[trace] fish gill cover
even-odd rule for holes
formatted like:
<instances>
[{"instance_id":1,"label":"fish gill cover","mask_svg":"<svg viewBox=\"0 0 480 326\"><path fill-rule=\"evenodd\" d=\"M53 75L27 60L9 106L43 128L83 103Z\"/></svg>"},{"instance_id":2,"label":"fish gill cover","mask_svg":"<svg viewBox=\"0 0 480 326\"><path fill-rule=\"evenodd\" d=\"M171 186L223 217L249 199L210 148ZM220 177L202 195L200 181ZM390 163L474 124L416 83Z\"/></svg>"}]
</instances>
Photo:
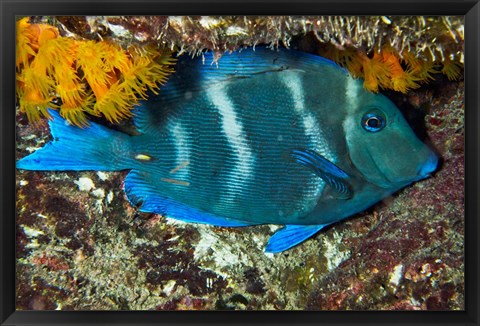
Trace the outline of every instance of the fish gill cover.
<instances>
[{"instance_id":1,"label":"fish gill cover","mask_svg":"<svg viewBox=\"0 0 480 326\"><path fill-rule=\"evenodd\" d=\"M427 132L444 162L434 179L428 179L394 196L391 204L383 203L353 219L336 225L298 247L274 256L262 254L262 249L273 230L266 226L238 230L180 224L161 216L135 212L125 200L121 188L125 174L105 172L20 173L17 179L19 220L19 277L26 281L19 284L17 305L21 309L238 309L461 309L463 302L463 105L462 81L450 83L438 77L428 68L421 72L434 77L433 85L394 98L397 106L405 100L419 112L426 114ZM215 51L214 59L219 59L225 50L263 43L276 45L280 42L327 56L332 45L343 51L358 51L363 66L368 60L382 64L394 61L404 73L411 69L398 41L378 47L387 51L376 52L368 40L378 33L363 26L362 21L376 20L379 29L384 28L394 34L406 23L397 17L332 17L260 17L254 18L218 17L30 17L29 24L49 23L56 26L62 35L100 42L101 37L124 49L134 40L135 46L159 45L192 55L207 49ZM461 68L463 43L462 24L455 18L409 18L430 26L437 26L441 42L427 43L449 55L447 60L437 51L435 57L437 72L448 59ZM42 123L31 127L20 113L17 117L19 159L48 141L48 131ZM421 35L405 30L410 45L432 40L435 33L427 32ZM349 28L351 38L332 37L353 20L357 18L356 28ZM393 72L386 73L385 82L379 89L396 84ZM311 27L324 23L323 34ZM153 20L168 22L168 28L160 24L152 24ZM338 61L355 74L344 59ZM429 61L417 51L417 60ZM241 21L254 27L244 29ZM32 135L43 134L39 139Z\"/></svg>"}]
</instances>

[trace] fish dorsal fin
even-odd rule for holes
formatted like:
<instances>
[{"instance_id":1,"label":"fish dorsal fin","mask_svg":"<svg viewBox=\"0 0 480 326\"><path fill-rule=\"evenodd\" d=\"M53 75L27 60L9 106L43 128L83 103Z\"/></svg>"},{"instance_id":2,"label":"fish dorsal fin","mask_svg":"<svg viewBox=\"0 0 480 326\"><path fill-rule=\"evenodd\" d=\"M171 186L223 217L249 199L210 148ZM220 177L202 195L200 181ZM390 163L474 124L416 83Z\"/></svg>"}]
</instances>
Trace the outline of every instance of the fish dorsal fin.
<instances>
[{"instance_id":1,"label":"fish dorsal fin","mask_svg":"<svg viewBox=\"0 0 480 326\"><path fill-rule=\"evenodd\" d=\"M203 64L199 68L204 77L209 80L222 80L234 78L247 78L264 73L275 72L280 72L286 70L295 70L314 71L322 69L326 66L333 67L347 73L345 69L340 67L335 62L319 56L296 50L283 48L273 49L264 46L260 46L255 48L246 48L230 53L224 53L216 63L214 61L214 54L210 52L204 54Z\"/></svg>"},{"instance_id":2,"label":"fish dorsal fin","mask_svg":"<svg viewBox=\"0 0 480 326\"><path fill-rule=\"evenodd\" d=\"M254 48L247 48L238 50L231 53L225 53L216 61L214 52L207 52L198 57L192 58L186 55L180 56L175 66L175 73L169 79L166 85L161 88L160 92L160 96L164 96L169 99L184 99L185 91L192 92L202 89L208 89L212 84L244 78L251 78L265 73L280 72L291 69L300 70L311 72L320 69L324 69L325 66L332 67L348 74L346 70L335 63L325 58L315 55L299 51L281 48L277 49L271 49L264 46L258 46Z\"/></svg>"},{"instance_id":3,"label":"fish dorsal fin","mask_svg":"<svg viewBox=\"0 0 480 326\"><path fill-rule=\"evenodd\" d=\"M146 173L136 170L132 170L125 179L124 184L124 190L128 200L132 206L137 207L139 211L159 214L186 222L206 224L217 226L232 227L255 225L254 223L249 223L221 217L195 208L190 207L184 204L174 200L164 195L154 186Z\"/></svg>"},{"instance_id":4,"label":"fish dorsal fin","mask_svg":"<svg viewBox=\"0 0 480 326\"><path fill-rule=\"evenodd\" d=\"M174 103L180 103L184 104L196 96L195 92L210 89L215 83L232 82L239 79L252 78L267 73L279 73L290 70L299 70L307 72L322 71L327 67L348 73L334 62L319 56L299 51L281 48L277 49L271 49L264 46L258 46L254 48L246 48L230 53L225 53L215 62L215 52L207 52L194 58L187 55L183 55L179 57L174 68L175 72L169 77L167 83L159 88L159 96L150 96L148 101L143 101L135 110L134 122L140 132L144 133L158 128L158 120L164 118L157 112Z\"/></svg>"},{"instance_id":5,"label":"fish dorsal fin","mask_svg":"<svg viewBox=\"0 0 480 326\"><path fill-rule=\"evenodd\" d=\"M309 238L329 224L324 224L322 225L287 225L283 228L276 232L269 240L265 249L265 252L270 253L276 253L287 250L296 245L304 241Z\"/></svg>"},{"instance_id":6,"label":"fish dorsal fin","mask_svg":"<svg viewBox=\"0 0 480 326\"><path fill-rule=\"evenodd\" d=\"M297 162L309 168L329 185L335 193L335 197L342 199L348 199L352 197L352 192L350 184L348 183L349 175L347 174L333 163L326 159L324 157L312 150L294 150L291 154Z\"/></svg>"}]
</instances>

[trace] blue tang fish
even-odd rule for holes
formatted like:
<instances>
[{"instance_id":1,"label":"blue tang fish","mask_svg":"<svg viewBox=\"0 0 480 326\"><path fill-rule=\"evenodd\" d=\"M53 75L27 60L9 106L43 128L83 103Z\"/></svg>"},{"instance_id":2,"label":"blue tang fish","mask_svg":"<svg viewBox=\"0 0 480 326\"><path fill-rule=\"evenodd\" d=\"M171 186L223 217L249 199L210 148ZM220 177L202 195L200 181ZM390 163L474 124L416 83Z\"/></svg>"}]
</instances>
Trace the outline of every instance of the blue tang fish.
<instances>
[{"instance_id":1,"label":"blue tang fish","mask_svg":"<svg viewBox=\"0 0 480 326\"><path fill-rule=\"evenodd\" d=\"M228 227L274 224L286 225L269 239L265 252L280 252L299 244L326 226L366 209L387 196L415 181L428 177L437 167L437 157L413 132L396 106L383 95L371 93L363 89L362 81L354 79L342 68L323 57L287 49L273 50L257 47L223 55L217 64L211 64L214 54L206 53L203 59L179 58L176 70L158 96L151 98L135 109L134 122L140 135L130 135L93 123L85 129L70 125L56 111L50 111L54 119L49 122L53 141L17 162L17 169L36 170L130 170L124 182L124 190L130 203L141 211L161 214L182 221Z\"/></svg>"}]
</instances>

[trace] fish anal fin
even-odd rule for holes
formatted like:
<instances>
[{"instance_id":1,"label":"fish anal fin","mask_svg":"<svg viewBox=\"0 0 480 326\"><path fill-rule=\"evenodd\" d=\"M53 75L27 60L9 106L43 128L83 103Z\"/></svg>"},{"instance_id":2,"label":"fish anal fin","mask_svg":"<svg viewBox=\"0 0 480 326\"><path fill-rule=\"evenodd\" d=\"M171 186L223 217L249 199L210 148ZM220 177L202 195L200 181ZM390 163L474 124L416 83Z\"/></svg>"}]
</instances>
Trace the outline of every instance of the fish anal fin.
<instances>
[{"instance_id":1,"label":"fish anal fin","mask_svg":"<svg viewBox=\"0 0 480 326\"><path fill-rule=\"evenodd\" d=\"M158 188L150 182L147 174L133 169L127 176L124 182L124 190L128 200L132 206L137 207L139 211L159 214L186 222L206 224L224 227L236 227L254 225L255 224L222 217L210 213L187 205L177 201L162 194Z\"/></svg>"},{"instance_id":2,"label":"fish anal fin","mask_svg":"<svg viewBox=\"0 0 480 326\"><path fill-rule=\"evenodd\" d=\"M299 244L309 238L329 224L321 224L319 225L287 225L272 235L268 242L264 252L271 253L276 253L284 251L291 248L296 245Z\"/></svg>"}]
</instances>

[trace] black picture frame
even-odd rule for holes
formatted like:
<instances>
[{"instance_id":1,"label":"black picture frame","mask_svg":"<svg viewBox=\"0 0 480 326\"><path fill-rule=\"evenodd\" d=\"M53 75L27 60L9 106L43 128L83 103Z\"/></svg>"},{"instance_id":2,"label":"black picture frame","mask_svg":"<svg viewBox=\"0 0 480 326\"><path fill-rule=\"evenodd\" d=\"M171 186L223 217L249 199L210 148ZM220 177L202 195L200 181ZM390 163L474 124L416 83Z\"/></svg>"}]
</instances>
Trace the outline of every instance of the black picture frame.
<instances>
[{"instance_id":1,"label":"black picture frame","mask_svg":"<svg viewBox=\"0 0 480 326\"><path fill-rule=\"evenodd\" d=\"M478 287L480 274L479 267L479 243L478 236L480 232L478 220L480 198L479 193L479 147L480 73L479 67L480 55L480 5L478 1L428 0L383 1L379 0L359 1L350 0L326 1L317 0L283 1L249 0L238 1L204 0L199 1L187 0L136 1L97 1L42 1L0 0L1 16L0 91L1 100L0 119L2 126L0 133L0 178L2 186L0 200L1 215L0 222L0 319L1 325L60 325L77 324L94 325L137 324L141 325L168 324L196 325L201 324L247 324L251 325L286 324L313 324L332 325L336 324L455 325L478 325L480 308ZM63 15L73 15L220 15L366 15L465 15L465 122L466 126L465 197L466 212L465 239L465 311L436 312L428 311L334 312L330 311L312 312L284 311L280 312L260 311L237 312L209 311L160 312L148 311L101 312L97 311L72 312L62 311L15 311L15 120L13 108L15 104L15 46L15 15Z\"/></svg>"}]
</instances>

